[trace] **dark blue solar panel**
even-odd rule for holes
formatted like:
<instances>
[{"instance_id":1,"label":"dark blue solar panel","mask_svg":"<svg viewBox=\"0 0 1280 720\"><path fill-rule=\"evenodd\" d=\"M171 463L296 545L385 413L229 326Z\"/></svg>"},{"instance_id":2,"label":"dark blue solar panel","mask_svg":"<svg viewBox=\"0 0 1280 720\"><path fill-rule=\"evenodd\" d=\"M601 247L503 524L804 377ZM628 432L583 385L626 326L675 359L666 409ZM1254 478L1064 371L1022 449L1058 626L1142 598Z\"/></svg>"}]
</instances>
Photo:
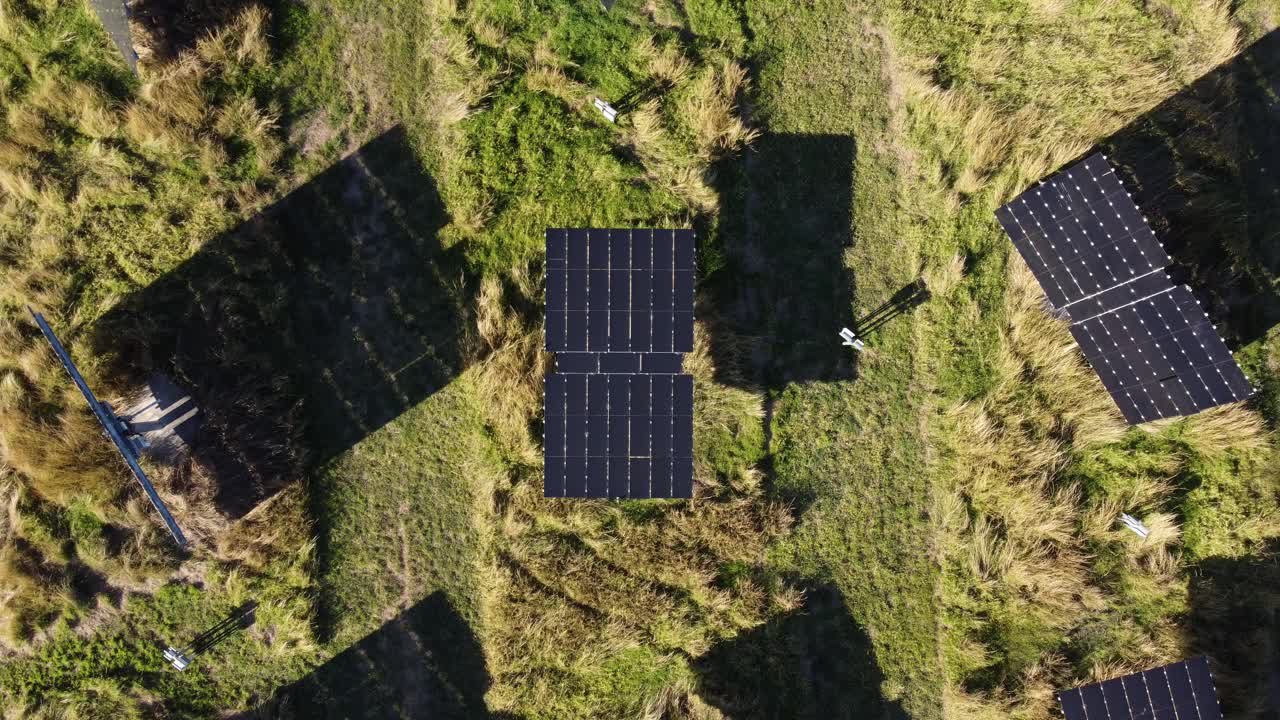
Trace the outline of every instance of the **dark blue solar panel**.
<instances>
[{"instance_id":1,"label":"dark blue solar panel","mask_svg":"<svg viewBox=\"0 0 1280 720\"><path fill-rule=\"evenodd\" d=\"M630 424L630 442L629 451L631 456L651 456L650 441L651 425L649 417L632 415L629 420Z\"/></svg>"},{"instance_id":2,"label":"dark blue solar panel","mask_svg":"<svg viewBox=\"0 0 1280 720\"><path fill-rule=\"evenodd\" d=\"M544 496L549 497L563 497L565 493L565 462L563 457L546 456L544 463Z\"/></svg>"},{"instance_id":3,"label":"dark blue solar panel","mask_svg":"<svg viewBox=\"0 0 1280 720\"><path fill-rule=\"evenodd\" d=\"M677 375L672 378L673 382L674 415L693 416L693 380L691 376L685 375Z\"/></svg>"},{"instance_id":4,"label":"dark blue solar panel","mask_svg":"<svg viewBox=\"0 0 1280 720\"><path fill-rule=\"evenodd\" d=\"M563 312L548 312L546 319L546 348L553 352L567 349L567 314Z\"/></svg>"},{"instance_id":5,"label":"dark blue solar panel","mask_svg":"<svg viewBox=\"0 0 1280 720\"><path fill-rule=\"evenodd\" d=\"M669 271L673 269L674 251L674 232L670 230L655 230L653 234L653 267L655 271Z\"/></svg>"},{"instance_id":6,"label":"dark blue solar panel","mask_svg":"<svg viewBox=\"0 0 1280 720\"><path fill-rule=\"evenodd\" d=\"M615 353L601 354L600 372L616 374L635 373L641 372L642 355L637 353Z\"/></svg>"},{"instance_id":7,"label":"dark blue solar panel","mask_svg":"<svg viewBox=\"0 0 1280 720\"><path fill-rule=\"evenodd\" d=\"M1184 664L1179 664L1174 666L1167 666L1165 674L1169 683L1170 691L1174 701L1174 709L1179 718L1186 717L1197 717L1198 712L1195 694L1191 686L1190 677Z\"/></svg>"},{"instance_id":8,"label":"dark blue solar panel","mask_svg":"<svg viewBox=\"0 0 1280 720\"><path fill-rule=\"evenodd\" d=\"M673 340L673 348L678 350L681 348L692 348L694 341L694 332L693 313L689 312L676 312Z\"/></svg>"},{"instance_id":9,"label":"dark blue solar panel","mask_svg":"<svg viewBox=\"0 0 1280 720\"><path fill-rule=\"evenodd\" d=\"M590 269L609 269L609 252L611 231L604 229L590 229L588 233L588 261Z\"/></svg>"},{"instance_id":10,"label":"dark blue solar panel","mask_svg":"<svg viewBox=\"0 0 1280 720\"><path fill-rule=\"evenodd\" d=\"M1189 660L1185 664L1189 675L1199 714L1199 720L1222 720L1222 714L1217 698L1208 662L1205 657L1202 656Z\"/></svg>"},{"instance_id":11,"label":"dark blue solar panel","mask_svg":"<svg viewBox=\"0 0 1280 720\"><path fill-rule=\"evenodd\" d=\"M587 497L603 498L608 496L608 457L597 456L588 458L587 467Z\"/></svg>"},{"instance_id":12,"label":"dark blue solar panel","mask_svg":"<svg viewBox=\"0 0 1280 720\"><path fill-rule=\"evenodd\" d=\"M587 415L587 378L582 375L564 375L563 379L565 388L567 415Z\"/></svg>"},{"instance_id":13,"label":"dark blue solar panel","mask_svg":"<svg viewBox=\"0 0 1280 720\"><path fill-rule=\"evenodd\" d=\"M1222 720L1207 661L1201 657L1118 678L1059 692L1058 698L1066 720L1213 720Z\"/></svg>"},{"instance_id":14,"label":"dark blue solar panel","mask_svg":"<svg viewBox=\"0 0 1280 720\"><path fill-rule=\"evenodd\" d=\"M547 271L546 348L557 353L556 373L546 378L545 449L545 493L550 497L692 497L692 378L681 374L684 353L693 349L695 239L692 230L595 230L553 229L547 232Z\"/></svg>"},{"instance_id":15,"label":"dark blue solar panel","mask_svg":"<svg viewBox=\"0 0 1280 720\"><path fill-rule=\"evenodd\" d=\"M652 288L653 284L652 273L648 271L633 271L631 273L631 283L630 308L633 313L647 313L653 309L653 293Z\"/></svg>"},{"instance_id":16,"label":"dark blue solar panel","mask_svg":"<svg viewBox=\"0 0 1280 720\"><path fill-rule=\"evenodd\" d=\"M692 350L694 289L695 242L691 231L591 230L548 230L547 291L548 351L586 351L687 352ZM569 317L562 321L559 312L587 312L586 318ZM662 330L657 334L652 333L655 326Z\"/></svg>"},{"instance_id":17,"label":"dark blue solar panel","mask_svg":"<svg viewBox=\"0 0 1280 720\"><path fill-rule=\"evenodd\" d=\"M1090 718L1108 718L1106 702L1100 686L1096 685L1089 685L1079 689L1084 705L1086 711L1086 715Z\"/></svg>"},{"instance_id":18,"label":"dark blue solar panel","mask_svg":"<svg viewBox=\"0 0 1280 720\"><path fill-rule=\"evenodd\" d=\"M652 240L653 232L649 230L632 230L632 238L630 267L645 270L652 268Z\"/></svg>"},{"instance_id":19,"label":"dark blue solar panel","mask_svg":"<svg viewBox=\"0 0 1280 720\"><path fill-rule=\"evenodd\" d=\"M587 415L594 417L608 417L608 387L607 383L608 377L603 375L590 375L586 376L587 384Z\"/></svg>"},{"instance_id":20,"label":"dark blue solar panel","mask_svg":"<svg viewBox=\"0 0 1280 720\"><path fill-rule=\"evenodd\" d=\"M549 229L546 231L547 241L547 257L548 261L555 259L564 261L567 257L567 230L563 229Z\"/></svg>"},{"instance_id":21,"label":"dark blue solar panel","mask_svg":"<svg viewBox=\"0 0 1280 720\"><path fill-rule=\"evenodd\" d=\"M630 340L630 313L623 311L610 311L609 350L616 352L624 352L631 349Z\"/></svg>"},{"instance_id":22,"label":"dark blue solar panel","mask_svg":"<svg viewBox=\"0 0 1280 720\"><path fill-rule=\"evenodd\" d=\"M672 460L668 457L654 457L651 463L651 497L681 497L674 494L672 479L673 475Z\"/></svg>"},{"instance_id":23,"label":"dark blue solar panel","mask_svg":"<svg viewBox=\"0 0 1280 720\"><path fill-rule=\"evenodd\" d=\"M1186 286L1175 287L1162 269L1171 261L1104 157L1095 154L1020 195L995 213L998 220L1044 290L1052 306L1070 318L1072 334L1127 421L1134 424L1172 416L1189 415L1209 407L1245 399L1255 392Z\"/></svg>"},{"instance_id":24,"label":"dark blue solar panel","mask_svg":"<svg viewBox=\"0 0 1280 720\"><path fill-rule=\"evenodd\" d=\"M1152 720L1149 708L1150 704L1146 689L1145 683L1141 674L1125 676L1120 679L1123 685L1127 707L1133 712L1134 720Z\"/></svg>"},{"instance_id":25,"label":"dark blue solar panel","mask_svg":"<svg viewBox=\"0 0 1280 720\"><path fill-rule=\"evenodd\" d=\"M679 457L672 460L672 484L671 497L684 498L691 498L693 489L693 458Z\"/></svg>"},{"instance_id":26,"label":"dark blue solar panel","mask_svg":"<svg viewBox=\"0 0 1280 720\"><path fill-rule=\"evenodd\" d=\"M650 348L652 352L668 353L673 351L674 331L674 318L672 313L655 313L652 317L653 324L650 330Z\"/></svg>"},{"instance_id":27,"label":"dark blue solar panel","mask_svg":"<svg viewBox=\"0 0 1280 720\"><path fill-rule=\"evenodd\" d=\"M1059 693L1058 698L1066 720L1087 720L1082 697L1079 692L1074 690Z\"/></svg>"},{"instance_id":28,"label":"dark blue solar panel","mask_svg":"<svg viewBox=\"0 0 1280 720\"><path fill-rule=\"evenodd\" d=\"M689 270L677 270L674 274L674 309L679 312L693 312L693 295L694 273Z\"/></svg>"},{"instance_id":29,"label":"dark blue solar panel","mask_svg":"<svg viewBox=\"0 0 1280 720\"><path fill-rule=\"evenodd\" d=\"M626 492L629 488L631 483L629 458L624 455L615 455L608 458L610 487L610 497L627 497Z\"/></svg>"},{"instance_id":30,"label":"dark blue solar panel","mask_svg":"<svg viewBox=\"0 0 1280 720\"><path fill-rule=\"evenodd\" d=\"M567 238L567 248L568 268L573 269L586 269L588 265L587 249L588 245L588 235L586 230L578 229L566 230Z\"/></svg>"},{"instance_id":31,"label":"dark blue solar panel","mask_svg":"<svg viewBox=\"0 0 1280 720\"><path fill-rule=\"evenodd\" d=\"M652 429L652 438L651 455L656 458L661 457L668 458L672 456L673 450L672 440L673 434L673 418L668 415L659 415L655 414L651 417Z\"/></svg>"},{"instance_id":32,"label":"dark blue solar panel","mask_svg":"<svg viewBox=\"0 0 1280 720\"><path fill-rule=\"evenodd\" d=\"M595 373L599 371L599 356L591 353L558 353L556 359L556 369L558 373L567 374Z\"/></svg>"},{"instance_id":33,"label":"dark blue solar panel","mask_svg":"<svg viewBox=\"0 0 1280 720\"><path fill-rule=\"evenodd\" d=\"M1123 682L1119 679L1112 679L1101 684L1101 688L1109 713L1118 713L1122 716L1127 717L1132 717L1125 692Z\"/></svg>"},{"instance_id":34,"label":"dark blue solar panel","mask_svg":"<svg viewBox=\"0 0 1280 720\"><path fill-rule=\"evenodd\" d=\"M675 235L675 266L677 270L693 271L695 267L695 237L692 230L676 230Z\"/></svg>"},{"instance_id":35,"label":"dark blue solar panel","mask_svg":"<svg viewBox=\"0 0 1280 720\"><path fill-rule=\"evenodd\" d=\"M629 472L627 488L627 492L621 496L640 499L653 497L652 484L653 461L645 458L638 458L629 462ZM668 497L669 493L661 493L656 497Z\"/></svg>"},{"instance_id":36,"label":"dark blue solar panel","mask_svg":"<svg viewBox=\"0 0 1280 720\"><path fill-rule=\"evenodd\" d=\"M683 355L679 353L647 353L640 356L640 372L658 374L677 374L682 371L683 361Z\"/></svg>"},{"instance_id":37,"label":"dark blue solar panel","mask_svg":"<svg viewBox=\"0 0 1280 720\"><path fill-rule=\"evenodd\" d=\"M1150 716L1156 720L1176 720L1173 702L1165 672L1165 668L1161 667L1141 673L1148 694Z\"/></svg>"}]
</instances>

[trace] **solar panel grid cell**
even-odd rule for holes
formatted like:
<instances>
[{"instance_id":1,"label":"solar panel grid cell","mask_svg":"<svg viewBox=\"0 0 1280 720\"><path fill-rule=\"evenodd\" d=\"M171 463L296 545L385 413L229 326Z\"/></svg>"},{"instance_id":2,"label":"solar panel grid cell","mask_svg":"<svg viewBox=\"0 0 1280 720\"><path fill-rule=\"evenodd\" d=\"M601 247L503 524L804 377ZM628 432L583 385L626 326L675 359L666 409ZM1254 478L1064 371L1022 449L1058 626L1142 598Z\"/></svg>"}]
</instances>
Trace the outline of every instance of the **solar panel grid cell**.
<instances>
[{"instance_id":1,"label":"solar panel grid cell","mask_svg":"<svg viewBox=\"0 0 1280 720\"><path fill-rule=\"evenodd\" d=\"M1112 718L1131 718L1132 714L1124 690L1123 682L1117 678L1101 683L1101 689L1107 709L1108 716Z\"/></svg>"},{"instance_id":2,"label":"solar panel grid cell","mask_svg":"<svg viewBox=\"0 0 1280 720\"><path fill-rule=\"evenodd\" d=\"M1190 682L1190 677L1185 665L1166 666L1165 674L1169 685L1175 712L1178 718L1197 718L1199 714L1194 692Z\"/></svg>"},{"instance_id":3,"label":"solar panel grid cell","mask_svg":"<svg viewBox=\"0 0 1280 720\"><path fill-rule=\"evenodd\" d=\"M1110 718L1107 708L1105 698L1099 685L1090 685L1080 688L1080 692L1083 699L1086 715L1091 720L1095 718Z\"/></svg>"},{"instance_id":4,"label":"solar panel grid cell","mask_svg":"<svg viewBox=\"0 0 1280 720\"><path fill-rule=\"evenodd\" d=\"M1141 674L1124 676L1121 680L1125 692L1126 704L1134 720L1151 720L1152 716L1150 704L1150 699L1147 694L1145 683Z\"/></svg>"},{"instance_id":5,"label":"solar panel grid cell","mask_svg":"<svg viewBox=\"0 0 1280 720\"><path fill-rule=\"evenodd\" d=\"M1064 714L1066 720L1088 720L1086 716L1082 697L1078 690L1063 691L1058 694L1059 702Z\"/></svg>"},{"instance_id":6,"label":"solar panel grid cell","mask_svg":"<svg viewBox=\"0 0 1280 720\"><path fill-rule=\"evenodd\" d=\"M1186 665L1194 693L1199 714L1199 720L1223 720L1207 659L1202 656L1186 661Z\"/></svg>"},{"instance_id":7,"label":"solar panel grid cell","mask_svg":"<svg viewBox=\"0 0 1280 720\"><path fill-rule=\"evenodd\" d=\"M1142 674L1149 698L1152 717L1156 720L1177 720L1169 687L1164 668L1162 667L1142 672Z\"/></svg>"}]
</instances>

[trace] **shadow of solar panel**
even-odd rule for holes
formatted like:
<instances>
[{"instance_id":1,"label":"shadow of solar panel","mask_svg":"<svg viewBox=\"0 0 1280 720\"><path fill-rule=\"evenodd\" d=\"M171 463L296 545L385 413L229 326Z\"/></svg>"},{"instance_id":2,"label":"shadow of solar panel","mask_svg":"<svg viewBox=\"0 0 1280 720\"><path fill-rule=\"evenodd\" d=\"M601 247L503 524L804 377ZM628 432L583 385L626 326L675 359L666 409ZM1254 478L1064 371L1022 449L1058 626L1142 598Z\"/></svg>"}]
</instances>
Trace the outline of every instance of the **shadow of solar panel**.
<instances>
[{"instance_id":1,"label":"shadow of solar panel","mask_svg":"<svg viewBox=\"0 0 1280 720\"><path fill-rule=\"evenodd\" d=\"M1166 417L1188 415L1215 406L1248 398L1254 390L1187 286L1175 287L1163 268L1170 260L1104 156L1095 154L1020 195L995 214L1045 292L1051 305L1072 321L1071 333L1128 422L1135 424Z\"/></svg>"},{"instance_id":2,"label":"shadow of solar panel","mask_svg":"<svg viewBox=\"0 0 1280 720\"><path fill-rule=\"evenodd\" d=\"M692 433L693 381L682 373L683 353L693 349L693 297L696 256L692 230L551 229L547 231L547 274L546 349L557 353L556 373L545 378L544 494L549 497L647 498L693 497Z\"/></svg>"},{"instance_id":3,"label":"shadow of solar panel","mask_svg":"<svg viewBox=\"0 0 1280 720\"><path fill-rule=\"evenodd\" d=\"M1175 720L1179 718L1195 718L1199 720L1221 720L1222 716L1207 661L1203 656L1110 680L1059 692L1058 698L1066 720Z\"/></svg>"}]
</instances>

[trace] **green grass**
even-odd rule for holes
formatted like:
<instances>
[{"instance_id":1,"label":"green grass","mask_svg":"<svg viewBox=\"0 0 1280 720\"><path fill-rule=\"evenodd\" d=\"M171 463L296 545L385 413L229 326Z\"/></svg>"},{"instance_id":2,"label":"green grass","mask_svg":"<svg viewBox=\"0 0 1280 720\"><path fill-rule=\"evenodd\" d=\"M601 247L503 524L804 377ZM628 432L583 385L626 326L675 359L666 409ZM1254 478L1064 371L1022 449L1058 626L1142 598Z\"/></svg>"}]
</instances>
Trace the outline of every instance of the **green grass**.
<instances>
[{"instance_id":1,"label":"green grass","mask_svg":"<svg viewBox=\"0 0 1280 720\"><path fill-rule=\"evenodd\" d=\"M4 489L17 522L5 521L0 583L16 592L0 609L24 655L0 662L0 697L13 712L198 717L259 706L264 717L306 717L328 702L349 712L529 717L1046 717L1055 687L1204 650L1223 663L1226 708L1266 677L1242 664L1274 622L1275 454L1256 414L1240 411L1121 433L1108 400L1016 268L990 210L1017 190L1117 130L1231 54L1229 36L1256 39L1275 23L1274 2L1239 3L1235 16L1198 3L792 3L763 0L623 1L610 13L570 0L389 3L331 0L315 7L285 4L246 43L226 35L141 95L79 6L15 2L0 6L0 93L8 107L0 137L0 391ZM541 498L541 236L546 226L691 225L699 229L700 278L695 449L700 496L692 502L565 502ZM152 470L202 544L191 558L175 557L19 312L32 299L54 317L95 386L118 395L168 351L176 373L206 393L215 426L280 481L276 498L239 519L218 509L215 476L198 468ZM164 670L156 647L186 639L249 597L262 603L256 626L180 674ZM838 353L834 332L922 277L933 298L872 334L857 364ZM661 76L675 79L658 99L609 126L589 106L591 94L615 100ZM1242 352L1274 424L1275 333ZM1136 507L1159 531L1144 545L1114 529L1114 513ZM208 327L209 348L185 342ZM1247 639L1222 631L1247 621Z\"/></svg>"},{"instance_id":2,"label":"green grass","mask_svg":"<svg viewBox=\"0 0 1280 720\"><path fill-rule=\"evenodd\" d=\"M332 618L333 646L341 648L369 633L400 610L404 610L436 590L447 590L464 616L473 621L478 611L479 577L491 528L486 511L494 480L499 474L485 432L472 383L465 376L408 412L321 471L311 482L317 501L314 512L325 520L325 545L329 561L321 576L322 601Z\"/></svg>"}]
</instances>

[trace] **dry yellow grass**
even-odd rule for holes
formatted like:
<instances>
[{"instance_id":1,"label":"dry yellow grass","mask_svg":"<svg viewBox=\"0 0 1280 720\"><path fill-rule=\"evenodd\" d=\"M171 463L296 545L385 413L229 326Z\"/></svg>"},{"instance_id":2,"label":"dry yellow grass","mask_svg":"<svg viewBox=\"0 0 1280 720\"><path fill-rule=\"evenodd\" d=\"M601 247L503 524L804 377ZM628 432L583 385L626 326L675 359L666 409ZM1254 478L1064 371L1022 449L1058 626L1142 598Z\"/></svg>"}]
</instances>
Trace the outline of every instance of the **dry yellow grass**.
<instances>
[{"instance_id":1,"label":"dry yellow grass","mask_svg":"<svg viewBox=\"0 0 1280 720\"><path fill-rule=\"evenodd\" d=\"M727 60L717 68L708 68L696 74L687 85L687 91L680 96L679 115L695 133L697 156L707 162L725 153L736 150L754 141L759 135L758 131L748 127L738 113L737 98L746 85L746 69L736 63ZM664 68L670 63L663 63Z\"/></svg>"}]
</instances>

